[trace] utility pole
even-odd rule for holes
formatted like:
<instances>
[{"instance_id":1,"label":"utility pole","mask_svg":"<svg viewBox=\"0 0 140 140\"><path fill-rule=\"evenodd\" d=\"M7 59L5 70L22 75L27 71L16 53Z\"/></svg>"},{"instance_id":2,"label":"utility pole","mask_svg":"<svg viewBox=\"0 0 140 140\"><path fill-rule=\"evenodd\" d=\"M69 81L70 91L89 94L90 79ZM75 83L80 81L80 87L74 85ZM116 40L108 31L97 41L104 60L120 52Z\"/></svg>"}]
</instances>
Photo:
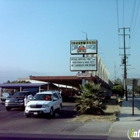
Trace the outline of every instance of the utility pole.
<instances>
[{"instance_id":1,"label":"utility pole","mask_svg":"<svg viewBox=\"0 0 140 140\"><path fill-rule=\"evenodd\" d=\"M116 62L114 62L114 83L116 79L116 73L117 75L116 68Z\"/></svg>"},{"instance_id":2,"label":"utility pole","mask_svg":"<svg viewBox=\"0 0 140 140\"><path fill-rule=\"evenodd\" d=\"M129 49L127 48L126 47L126 43L125 39L126 35L129 35L129 37L130 39L130 35L128 34L125 33L125 31L129 29L130 32L130 28L119 28L119 32L121 30L123 30L123 34L119 34L123 36L123 48L120 48L124 50L123 58L122 59L122 63L124 66L124 94L127 102L128 98L127 93L127 91L126 78L127 80L127 70L126 66L127 60L126 62L127 58L128 53L127 55L126 53L126 49Z\"/></svg>"}]
</instances>

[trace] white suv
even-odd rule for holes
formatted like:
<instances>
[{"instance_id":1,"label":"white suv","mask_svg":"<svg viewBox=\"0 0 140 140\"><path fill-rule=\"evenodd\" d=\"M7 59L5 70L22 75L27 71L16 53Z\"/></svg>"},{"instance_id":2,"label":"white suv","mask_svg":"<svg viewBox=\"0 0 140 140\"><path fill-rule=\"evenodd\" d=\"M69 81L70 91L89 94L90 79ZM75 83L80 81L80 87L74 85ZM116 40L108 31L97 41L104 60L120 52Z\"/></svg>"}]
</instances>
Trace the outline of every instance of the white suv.
<instances>
[{"instance_id":1,"label":"white suv","mask_svg":"<svg viewBox=\"0 0 140 140\"><path fill-rule=\"evenodd\" d=\"M25 114L27 118L28 117L32 115L47 114L49 114L51 116L53 115L54 111L58 109L60 111L61 111L62 105L62 99L61 95L59 91L44 91L42 92L36 93L31 101L27 103L25 110Z\"/></svg>"}]
</instances>

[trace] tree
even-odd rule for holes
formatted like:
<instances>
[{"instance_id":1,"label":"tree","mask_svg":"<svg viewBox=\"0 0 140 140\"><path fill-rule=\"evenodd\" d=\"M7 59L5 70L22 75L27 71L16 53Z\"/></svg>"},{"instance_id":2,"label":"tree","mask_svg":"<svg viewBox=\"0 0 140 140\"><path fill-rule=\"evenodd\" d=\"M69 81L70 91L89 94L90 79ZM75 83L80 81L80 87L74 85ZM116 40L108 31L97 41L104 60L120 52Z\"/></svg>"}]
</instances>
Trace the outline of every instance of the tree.
<instances>
[{"instance_id":1,"label":"tree","mask_svg":"<svg viewBox=\"0 0 140 140\"><path fill-rule=\"evenodd\" d=\"M134 86L134 92L140 95L140 86ZM133 88L132 86L132 90L133 92Z\"/></svg>"},{"instance_id":2,"label":"tree","mask_svg":"<svg viewBox=\"0 0 140 140\"><path fill-rule=\"evenodd\" d=\"M81 84L80 87L80 93L82 94L78 95L75 95L75 100L76 104L75 107L79 114L89 113L94 114L103 114L103 111L101 107L102 98L103 97L98 95L101 95L101 92L99 92L100 88L100 84L96 84L96 86L94 83L88 82L90 83L86 83L82 86Z\"/></svg>"},{"instance_id":3,"label":"tree","mask_svg":"<svg viewBox=\"0 0 140 140\"><path fill-rule=\"evenodd\" d=\"M18 81L18 80L10 82L9 80L5 83L32 83L30 81L22 80Z\"/></svg>"},{"instance_id":4,"label":"tree","mask_svg":"<svg viewBox=\"0 0 140 140\"><path fill-rule=\"evenodd\" d=\"M119 78L117 78L114 82L114 84L112 90L113 94L117 94L121 97L125 96L124 95L124 89L122 80Z\"/></svg>"},{"instance_id":5,"label":"tree","mask_svg":"<svg viewBox=\"0 0 140 140\"><path fill-rule=\"evenodd\" d=\"M132 93L132 90L131 89L127 89L128 96L129 95L133 94Z\"/></svg>"},{"instance_id":6,"label":"tree","mask_svg":"<svg viewBox=\"0 0 140 140\"><path fill-rule=\"evenodd\" d=\"M114 94L118 94L121 98L124 94L123 92L124 90L123 85L117 84L119 85L114 85L112 89L112 91Z\"/></svg>"},{"instance_id":7,"label":"tree","mask_svg":"<svg viewBox=\"0 0 140 140\"><path fill-rule=\"evenodd\" d=\"M119 78L118 78L114 80L114 85L123 85L123 83L121 79Z\"/></svg>"},{"instance_id":8,"label":"tree","mask_svg":"<svg viewBox=\"0 0 140 140\"><path fill-rule=\"evenodd\" d=\"M10 83L10 80L9 80L5 83Z\"/></svg>"}]
</instances>

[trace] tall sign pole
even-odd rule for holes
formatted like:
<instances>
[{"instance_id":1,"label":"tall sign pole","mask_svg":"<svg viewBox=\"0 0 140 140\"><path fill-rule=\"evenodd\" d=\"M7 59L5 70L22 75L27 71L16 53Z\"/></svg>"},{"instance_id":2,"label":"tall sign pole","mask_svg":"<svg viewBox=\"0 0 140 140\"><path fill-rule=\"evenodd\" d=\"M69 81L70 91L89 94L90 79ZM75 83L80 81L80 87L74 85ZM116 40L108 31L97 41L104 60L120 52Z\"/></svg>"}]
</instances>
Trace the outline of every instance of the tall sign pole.
<instances>
[{"instance_id":1,"label":"tall sign pole","mask_svg":"<svg viewBox=\"0 0 140 140\"><path fill-rule=\"evenodd\" d=\"M80 84L84 85L86 81L87 73L85 72L90 71L97 71L97 57L93 56L89 57L86 57L87 54L97 54L98 52L98 41L96 40L88 40L87 35L86 33L86 40L74 40L70 41L70 53L73 55L82 55L82 57L71 57L70 60L70 70L73 71L78 71L77 77L79 77L79 73L80 75L81 80L82 78L82 83ZM80 73L81 71L81 75Z\"/></svg>"},{"instance_id":2,"label":"tall sign pole","mask_svg":"<svg viewBox=\"0 0 140 140\"><path fill-rule=\"evenodd\" d=\"M135 79L133 79L133 83L132 87L133 89L132 102L132 115L134 115L134 91Z\"/></svg>"},{"instance_id":3,"label":"tall sign pole","mask_svg":"<svg viewBox=\"0 0 140 140\"><path fill-rule=\"evenodd\" d=\"M140 79L128 78L126 80L126 85L131 86L132 86L133 93L132 94L132 115L134 115L134 87L136 86L140 86Z\"/></svg>"},{"instance_id":4,"label":"tall sign pole","mask_svg":"<svg viewBox=\"0 0 140 140\"><path fill-rule=\"evenodd\" d=\"M82 77L82 87L84 85L86 81L85 77ZM86 34L86 40L88 40L87 33L82 31L82 32ZM82 71L82 73L85 73L87 71ZM83 57L85 57L85 54L83 54Z\"/></svg>"}]
</instances>

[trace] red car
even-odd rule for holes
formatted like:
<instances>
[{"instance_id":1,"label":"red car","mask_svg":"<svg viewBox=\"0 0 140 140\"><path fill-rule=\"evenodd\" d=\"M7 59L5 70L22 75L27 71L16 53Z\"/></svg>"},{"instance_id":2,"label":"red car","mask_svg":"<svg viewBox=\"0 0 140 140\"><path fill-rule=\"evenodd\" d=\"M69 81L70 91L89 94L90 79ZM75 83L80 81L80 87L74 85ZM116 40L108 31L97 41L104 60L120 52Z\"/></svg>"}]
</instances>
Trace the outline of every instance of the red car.
<instances>
[{"instance_id":1,"label":"red car","mask_svg":"<svg viewBox=\"0 0 140 140\"><path fill-rule=\"evenodd\" d=\"M84 46L79 46L77 50L77 52L86 52L86 47Z\"/></svg>"}]
</instances>

